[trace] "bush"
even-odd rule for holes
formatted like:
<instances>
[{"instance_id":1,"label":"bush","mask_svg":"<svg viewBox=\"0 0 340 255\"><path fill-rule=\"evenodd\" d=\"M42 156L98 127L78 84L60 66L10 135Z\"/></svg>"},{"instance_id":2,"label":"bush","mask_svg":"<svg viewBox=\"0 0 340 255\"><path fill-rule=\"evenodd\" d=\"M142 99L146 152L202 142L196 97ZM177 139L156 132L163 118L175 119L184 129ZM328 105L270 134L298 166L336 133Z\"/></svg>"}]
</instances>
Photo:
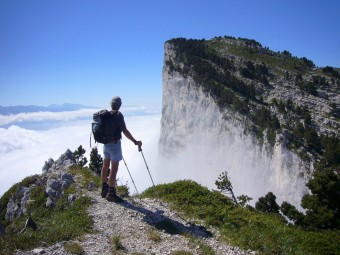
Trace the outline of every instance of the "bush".
<instances>
[{"instance_id":1,"label":"bush","mask_svg":"<svg viewBox=\"0 0 340 255\"><path fill-rule=\"evenodd\" d=\"M279 213L279 206L276 202L276 197L272 192L268 192L265 196L266 197L260 197L258 201L255 205L256 210L269 213Z\"/></svg>"},{"instance_id":2,"label":"bush","mask_svg":"<svg viewBox=\"0 0 340 255\"><path fill-rule=\"evenodd\" d=\"M305 223L308 227L312 228L325 229L340 229L340 182L339 178L335 172L330 169L314 171L313 177L306 185L311 191L311 193L304 196L301 203L302 207L306 209L306 216Z\"/></svg>"}]
</instances>

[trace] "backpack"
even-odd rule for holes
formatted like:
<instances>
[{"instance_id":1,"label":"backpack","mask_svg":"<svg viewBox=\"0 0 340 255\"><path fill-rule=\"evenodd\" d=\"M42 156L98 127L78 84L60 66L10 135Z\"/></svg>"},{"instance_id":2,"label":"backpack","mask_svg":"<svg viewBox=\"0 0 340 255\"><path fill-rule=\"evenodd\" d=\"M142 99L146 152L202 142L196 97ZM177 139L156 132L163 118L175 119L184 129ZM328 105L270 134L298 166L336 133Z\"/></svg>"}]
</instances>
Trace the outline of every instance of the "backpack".
<instances>
[{"instance_id":1,"label":"backpack","mask_svg":"<svg viewBox=\"0 0 340 255\"><path fill-rule=\"evenodd\" d=\"M93 114L92 131L92 133L96 142L106 144L113 141L115 138L114 136L117 131L118 127L119 129L119 124L116 117L117 113L116 111L112 111L102 110Z\"/></svg>"}]
</instances>

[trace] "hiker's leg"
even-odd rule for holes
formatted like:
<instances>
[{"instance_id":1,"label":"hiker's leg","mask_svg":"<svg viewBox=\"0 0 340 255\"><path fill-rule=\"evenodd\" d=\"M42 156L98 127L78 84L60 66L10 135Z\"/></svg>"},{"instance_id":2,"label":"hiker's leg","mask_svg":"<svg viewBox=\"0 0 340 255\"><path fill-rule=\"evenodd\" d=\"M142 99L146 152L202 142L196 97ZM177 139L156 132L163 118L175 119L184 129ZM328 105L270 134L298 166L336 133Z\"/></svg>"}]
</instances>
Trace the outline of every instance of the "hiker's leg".
<instances>
[{"instance_id":1,"label":"hiker's leg","mask_svg":"<svg viewBox=\"0 0 340 255\"><path fill-rule=\"evenodd\" d=\"M111 187L115 187L116 185L116 178L118 170L119 162L120 161L111 161L111 169L109 177L109 186Z\"/></svg>"},{"instance_id":2,"label":"hiker's leg","mask_svg":"<svg viewBox=\"0 0 340 255\"><path fill-rule=\"evenodd\" d=\"M110 165L110 159L104 159L103 162L101 174L102 183L107 183L108 172Z\"/></svg>"}]
</instances>

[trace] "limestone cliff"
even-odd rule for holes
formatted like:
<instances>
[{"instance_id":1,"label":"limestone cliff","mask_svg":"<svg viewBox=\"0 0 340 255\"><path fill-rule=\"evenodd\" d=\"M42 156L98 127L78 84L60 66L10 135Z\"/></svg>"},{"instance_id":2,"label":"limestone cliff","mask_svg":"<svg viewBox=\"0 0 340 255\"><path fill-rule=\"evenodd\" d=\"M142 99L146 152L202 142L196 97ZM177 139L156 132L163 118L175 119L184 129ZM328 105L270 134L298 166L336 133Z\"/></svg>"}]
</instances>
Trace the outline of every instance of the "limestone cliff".
<instances>
[{"instance_id":1,"label":"limestone cliff","mask_svg":"<svg viewBox=\"0 0 340 255\"><path fill-rule=\"evenodd\" d=\"M302 196L308 192L306 185L315 164L323 156L315 150L309 148L313 147L305 137L294 137L299 122L307 129L306 122L298 111L302 109L309 120L317 137L324 135L337 136L340 125L339 118L330 114L339 108L338 79L324 75L307 60L297 61L270 51L253 41L228 38L216 38L210 41L190 40L181 38L168 41L165 45L163 76L163 102L159 150L165 161L164 166L169 166L163 175L165 179L172 175L196 180L214 189L214 182L222 171L228 171L237 195L245 194L255 199L271 191L276 195L278 202L287 201L299 207ZM278 62L273 64L268 59L272 57L301 66L296 70ZM312 86L312 79L316 85L318 78L324 86L317 85L311 93L304 86ZM234 53L237 46L249 55ZM247 41L253 47L242 48ZM300 144L295 144L295 139L302 139ZM303 78L298 85L296 76ZM263 62L259 62L255 57L262 57Z\"/></svg>"}]
</instances>

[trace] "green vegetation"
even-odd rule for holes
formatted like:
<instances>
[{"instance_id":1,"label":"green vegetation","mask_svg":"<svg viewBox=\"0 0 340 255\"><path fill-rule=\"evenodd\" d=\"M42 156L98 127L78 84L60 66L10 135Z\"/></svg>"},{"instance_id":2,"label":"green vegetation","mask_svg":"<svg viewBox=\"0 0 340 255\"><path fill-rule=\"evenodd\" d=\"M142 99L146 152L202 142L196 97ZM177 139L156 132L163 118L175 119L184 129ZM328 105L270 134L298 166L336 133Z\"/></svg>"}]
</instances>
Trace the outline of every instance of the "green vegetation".
<instances>
[{"instance_id":1,"label":"green vegetation","mask_svg":"<svg viewBox=\"0 0 340 255\"><path fill-rule=\"evenodd\" d=\"M159 242L161 241L161 237L159 232L155 230L152 229L148 231L147 234L148 235L148 239L153 241L155 242Z\"/></svg>"},{"instance_id":2,"label":"green vegetation","mask_svg":"<svg viewBox=\"0 0 340 255\"><path fill-rule=\"evenodd\" d=\"M221 51L226 54L241 56L254 62L263 63L268 66L272 67L285 69L291 72L302 72L307 70L315 66L313 62L304 57L300 59L296 57L293 57L291 53L285 50L282 53L269 50L267 47L262 47L262 45L254 40L239 38L239 43L235 43L237 38L228 38L233 39L234 43L230 43L226 44L223 38L219 37L209 41L208 42L209 47L214 49L219 52Z\"/></svg>"},{"instance_id":3,"label":"green vegetation","mask_svg":"<svg viewBox=\"0 0 340 255\"><path fill-rule=\"evenodd\" d=\"M220 191L225 194L230 196L233 201L233 202L237 204L238 202L234 194L232 184L227 171L226 171L219 175L218 180L215 181L215 184Z\"/></svg>"},{"instance_id":4,"label":"green vegetation","mask_svg":"<svg viewBox=\"0 0 340 255\"><path fill-rule=\"evenodd\" d=\"M117 193L119 196L123 198L131 196L129 194L129 186L128 188L127 184L125 185L120 185L116 187Z\"/></svg>"},{"instance_id":5,"label":"green vegetation","mask_svg":"<svg viewBox=\"0 0 340 255\"><path fill-rule=\"evenodd\" d=\"M323 68L322 71L324 74L328 74L331 75L336 78L340 78L340 75L339 71L335 70L333 67L327 66Z\"/></svg>"},{"instance_id":6,"label":"green vegetation","mask_svg":"<svg viewBox=\"0 0 340 255\"><path fill-rule=\"evenodd\" d=\"M87 163L87 159L84 155L86 151L82 146L83 145L79 145L79 147L73 152L76 162L77 165L81 166L85 166Z\"/></svg>"},{"instance_id":7,"label":"green vegetation","mask_svg":"<svg viewBox=\"0 0 340 255\"><path fill-rule=\"evenodd\" d=\"M181 250L177 251L174 251L169 254L171 255L193 255L193 253Z\"/></svg>"},{"instance_id":8,"label":"green vegetation","mask_svg":"<svg viewBox=\"0 0 340 255\"><path fill-rule=\"evenodd\" d=\"M223 238L232 244L247 249L257 250L263 254L337 254L340 246L339 230L305 230L300 227L288 225L282 217L275 213L265 213L256 211L251 208L244 208L235 204L228 198L219 192L209 190L192 181L185 180L167 184L160 185L148 189L141 195L145 197L159 198L169 203L173 208L181 211L191 218L196 218L204 221L206 225L210 225L217 228L221 231Z\"/></svg>"},{"instance_id":9,"label":"green vegetation","mask_svg":"<svg viewBox=\"0 0 340 255\"><path fill-rule=\"evenodd\" d=\"M304 196L301 203L302 207L306 209L306 216L303 220L303 224L309 228L320 229L340 229L340 196L339 192L340 188L340 181L335 172L329 169L321 171L316 171L314 174L312 179L307 183L307 187L311 190L311 194L308 194Z\"/></svg>"},{"instance_id":10,"label":"green vegetation","mask_svg":"<svg viewBox=\"0 0 340 255\"><path fill-rule=\"evenodd\" d=\"M111 238L111 243L113 248L113 252L114 251L124 250L124 246L122 245L121 238L122 240L121 235L113 235Z\"/></svg>"},{"instance_id":11,"label":"green vegetation","mask_svg":"<svg viewBox=\"0 0 340 255\"><path fill-rule=\"evenodd\" d=\"M69 253L77 255L81 255L84 254L84 250L82 246L75 242L69 242L64 245L64 250Z\"/></svg>"},{"instance_id":12,"label":"green vegetation","mask_svg":"<svg viewBox=\"0 0 340 255\"><path fill-rule=\"evenodd\" d=\"M87 215L87 210L92 201L89 197L82 196L71 203L66 202L68 195L73 193L77 189L73 183L64 193L63 196L59 199L54 207L48 209L45 205L46 203L45 184L42 182L37 182L38 176L32 176L24 179L24 180L10 188L0 199L2 205L7 205L10 195L22 186L29 187L35 183L35 187L31 190L30 202L27 207L28 211L37 225L37 230L28 229L22 233L18 233L23 229L24 224L28 217L26 214L16 219L11 223L4 220L4 211L1 215L1 220L6 226L6 234L0 238L0 246L1 254L12 254L15 249L28 250L37 247L43 242L49 245L58 242L71 240L79 236L92 231L92 219ZM70 171L74 171L84 179L86 179L88 169L78 166L74 166Z\"/></svg>"},{"instance_id":13,"label":"green vegetation","mask_svg":"<svg viewBox=\"0 0 340 255\"><path fill-rule=\"evenodd\" d=\"M11 194L16 193L19 188L22 187L28 187L35 183L39 176L37 175L32 175L34 176L29 176L25 178L20 182L14 185L4 193L0 199L0 206L2 209L0 212L0 223L6 225L5 218L6 211L5 209L10 199L11 195Z\"/></svg>"},{"instance_id":14,"label":"green vegetation","mask_svg":"<svg viewBox=\"0 0 340 255\"><path fill-rule=\"evenodd\" d=\"M49 245L59 241L70 240L78 236L91 231L92 226L92 222L90 218L87 214L86 210L90 204L90 198L82 197L76 200L72 204L68 204L66 197L61 198L55 208L51 209L41 206L44 202L35 198L34 207L32 205L31 210L32 218L36 220L38 227L36 231L28 229L24 233L18 234L23 227L27 217L23 216L15 220L12 224L7 226L6 231L6 235L0 238L0 249L3 253L1 254L11 254L16 249L26 250L34 248L38 246L43 242Z\"/></svg>"},{"instance_id":15,"label":"green vegetation","mask_svg":"<svg viewBox=\"0 0 340 255\"><path fill-rule=\"evenodd\" d=\"M214 255L215 253L211 246L205 244L201 238L196 238L190 235L188 238L189 238L190 245L193 247L199 247L200 253L200 254L209 255Z\"/></svg>"},{"instance_id":16,"label":"green vegetation","mask_svg":"<svg viewBox=\"0 0 340 255\"><path fill-rule=\"evenodd\" d=\"M90 154L90 161L89 166L90 170L94 172L99 176L101 175L101 170L103 162L103 160L101 156L98 152L98 151L97 147L93 147Z\"/></svg>"},{"instance_id":17,"label":"green vegetation","mask_svg":"<svg viewBox=\"0 0 340 255\"><path fill-rule=\"evenodd\" d=\"M87 167L83 167L76 165L74 165L69 168L68 172L73 175L79 175L81 179L81 184L83 188L86 188L92 180L98 187L101 185L101 180L99 176L94 173Z\"/></svg>"},{"instance_id":18,"label":"green vegetation","mask_svg":"<svg viewBox=\"0 0 340 255\"><path fill-rule=\"evenodd\" d=\"M162 230L169 234L179 234L179 232L176 226L171 220L165 219L155 224L155 226L158 230Z\"/></svg>"},{"instance_id":19,"label":"green vegetation","mask_svg":"<svg viewBox=\"0 0 340 255\"><path fill-rule=\"evenodd\" d=\"M268 213L279 213L280 206L276 203L276 197L272 192L268 192L265 197L260 197L258 201L255 205L256 210Z\"/></svg>"}]
</instances>

